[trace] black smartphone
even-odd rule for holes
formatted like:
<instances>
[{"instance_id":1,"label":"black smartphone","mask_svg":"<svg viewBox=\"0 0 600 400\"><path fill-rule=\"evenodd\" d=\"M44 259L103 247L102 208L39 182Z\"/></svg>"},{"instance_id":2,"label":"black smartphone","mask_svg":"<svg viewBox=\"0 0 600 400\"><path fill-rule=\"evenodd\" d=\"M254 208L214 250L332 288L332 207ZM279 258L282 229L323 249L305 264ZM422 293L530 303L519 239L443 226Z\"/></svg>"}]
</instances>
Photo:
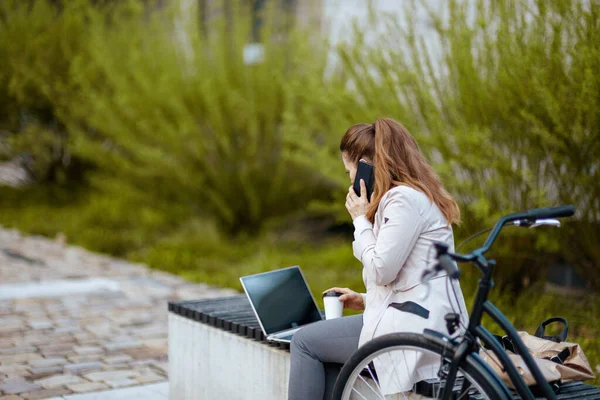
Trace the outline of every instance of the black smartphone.
<instances>
[{"instance_id":1,"label":"black smartphone","mask_svg":"<svg viewBox=\"0 0 600 400\"><path fill-rule=\"evenodd\" d=\"M357 170L353 186L355 193L360 197L361 193L360 180L364 180L367 191L367 199L370 201L373 190L374 184L374 174L373 165L361 159L358 164Z\"/></svg>"}]
</instances>

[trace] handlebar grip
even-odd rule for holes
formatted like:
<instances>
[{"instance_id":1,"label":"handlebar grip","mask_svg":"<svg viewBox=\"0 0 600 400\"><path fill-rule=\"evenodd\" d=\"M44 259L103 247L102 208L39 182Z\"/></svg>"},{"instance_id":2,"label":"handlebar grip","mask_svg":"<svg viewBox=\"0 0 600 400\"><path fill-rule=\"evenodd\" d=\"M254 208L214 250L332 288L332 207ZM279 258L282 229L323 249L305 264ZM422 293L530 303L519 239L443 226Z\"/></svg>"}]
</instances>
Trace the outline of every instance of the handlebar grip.
<instances>
[{"instance_id":1,"label":"handlebar grip","mask_svg":"<svg viewBox=\"0 0 600 400\"><path fill-rule=\"evenodd\" d=\"M449 276L453 279L458 279L461 273L455 261L451 257L449 254L444 254L438 257L438 268L446 271Z\"/></svg>"},{"instance_id":2,"label":"handlebar grip","mask_svg":"<svg viewBox=\"0 0 600 400\"><path fill-rule=\"evenodd\" d=\"M535 219L552 218L569 217L575 214L575 209L573 205L564 205L562 206L543 208L532 209L526 212L528 218Z\"/></svg>"}]
</instances>

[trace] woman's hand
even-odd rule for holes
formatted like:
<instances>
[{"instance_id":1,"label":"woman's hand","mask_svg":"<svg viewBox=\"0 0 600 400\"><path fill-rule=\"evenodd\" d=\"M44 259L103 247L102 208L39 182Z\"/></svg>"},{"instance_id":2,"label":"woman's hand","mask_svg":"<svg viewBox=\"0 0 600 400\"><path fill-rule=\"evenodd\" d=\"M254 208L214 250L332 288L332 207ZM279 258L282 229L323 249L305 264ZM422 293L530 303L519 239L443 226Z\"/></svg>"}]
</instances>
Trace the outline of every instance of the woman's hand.
<instances>
[{"instance_id":1,"label":"woman's hand","mask_svg":"<svg viewBox=\"0 0 600 400\"><path fill-rule=\"evenodd\" d=\"M354 191L353 186L350 186L345 205L353 220L362 215L365 215L368 209L369 209L370 203L367 198L367 192L365 183L362 178L360 181L361 193L361 197L357 196Z\"/></svg>"},{"instance_id":2,"label":"woman's hand","mask_svg":"<svg viewBox=\"0 0 600 400\"><path fill-rule=\"evenodd\" d=\"M338 298L344 303L344 308L347 308L357 310L364 310L365 306L362 295L351 290L347 288L342 288L334 287L322 292L324 293L330 291L335 291L344 294Z\"/></svg>"}]
</instances>

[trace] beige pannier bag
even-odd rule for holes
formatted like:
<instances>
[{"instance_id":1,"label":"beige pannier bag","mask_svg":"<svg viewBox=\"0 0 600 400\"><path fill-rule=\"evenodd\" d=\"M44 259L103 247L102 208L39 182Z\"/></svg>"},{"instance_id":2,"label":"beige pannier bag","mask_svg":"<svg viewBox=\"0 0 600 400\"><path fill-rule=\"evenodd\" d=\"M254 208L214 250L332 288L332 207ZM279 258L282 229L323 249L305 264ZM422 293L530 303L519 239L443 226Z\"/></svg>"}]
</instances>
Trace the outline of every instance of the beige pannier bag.
<instances>
[{"instance_id":1,"label":"beige pannier bag","mask_svg":"<svg viewBox=\"0 0 600 400\"><path fill-rule=\"evenodd\" d=\"M553 383L556 391L562 382L583 381L596 378L594 373L580 346L575 343L565 342L568 332L568 323L564 318L554 317L543 322L533 336L525 332L518 332L525 345L536 362L547 381ZM496 337L506 350L511 360L527 385L535 385L535 380L520 355L516 354L516 350L509 337ZM510 388L515 388L495 355L489 350L481 349L481 356ZM566 328L558 335L554 336L544 336L545 327L552 322L562 322Z\"/></svg>"}]
</instances>

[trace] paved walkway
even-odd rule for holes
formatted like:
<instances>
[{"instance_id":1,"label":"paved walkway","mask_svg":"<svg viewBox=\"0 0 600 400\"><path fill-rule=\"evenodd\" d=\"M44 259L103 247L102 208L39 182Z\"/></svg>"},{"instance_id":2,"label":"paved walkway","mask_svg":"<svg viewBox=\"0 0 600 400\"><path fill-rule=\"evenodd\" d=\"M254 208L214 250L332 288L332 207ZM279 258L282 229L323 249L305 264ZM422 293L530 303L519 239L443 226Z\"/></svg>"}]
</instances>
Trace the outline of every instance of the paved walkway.
<instances>
[{"instance_id":1,"label":"paved walkway","mask_svg":"<svg viewBox=\"0 0 600 400\"><path fill-rule=\"evenodd\" d=\"M115 399L167 399L167 301L219 296L233 294L234 290L213 288L203 284L191 284L176 276L94 253L40 237L24 237L17 232L0 228L0 400L32 400L49 398L74 400ZM78 393L88 393L84 398Z\"/></svg>"},{"instance_id":2,"label":"paved walkway","mask_svg":"<svg viewBox=\"0 0 600 400\"><path fill-rule=\"evenodd\" d=\"M55 397L46 400L168 400L168 385L167 381L162 383L145 385L127 388L96 392L89 393L68 395L59 397Z\"/></svg>"}]
</instances>

